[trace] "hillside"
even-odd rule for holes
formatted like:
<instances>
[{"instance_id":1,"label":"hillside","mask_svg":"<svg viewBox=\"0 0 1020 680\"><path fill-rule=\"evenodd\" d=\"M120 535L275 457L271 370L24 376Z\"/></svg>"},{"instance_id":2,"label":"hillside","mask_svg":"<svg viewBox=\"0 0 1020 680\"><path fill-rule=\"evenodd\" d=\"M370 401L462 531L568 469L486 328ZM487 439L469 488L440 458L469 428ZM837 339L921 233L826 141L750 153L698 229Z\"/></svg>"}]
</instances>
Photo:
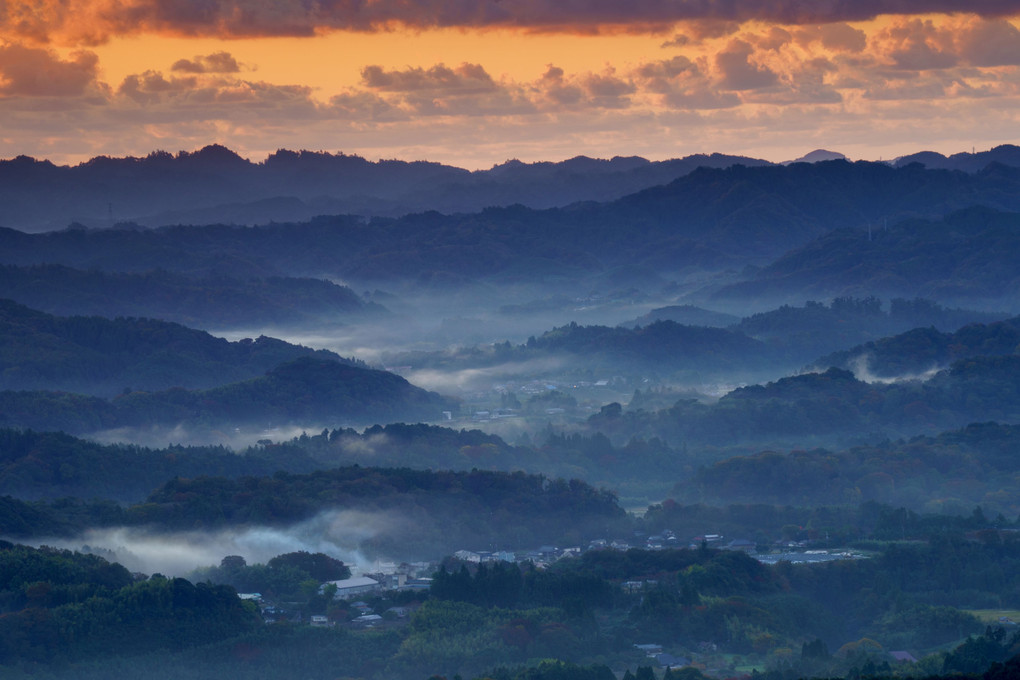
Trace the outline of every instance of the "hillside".
<instances>
[{"instance_id":1,"label":"hillside","mask_svg":"<svg viewBox=\"0 0 1020 680\"><path fill-rule=\"evenodd\" d=\"M577 481L552 480L526 473L421 471L404 468L363 468L354 466L302 475L279 474L271 478L246 477L235 481L221 478L178 479L167 482L144 502L128 510L127 520L134 524L150 524L163 530L238 526L254 523L283 526L330 511L355 510L366 519L378 514L380 529L370 533L361 546L367 553L401 559L438 559L466 545L520 546L561 543L569 536L584 538L599 536L608 528L624 529L630 521L613 494Z\"/></svg>"},{"instance_id":2,"label":"hillside","mask_svg":"<svg viewBox=\"0 0 1020 680\"><path fill-rule=\"evenodd\" d=\"M718 299L774 298L815 296L892 295L937 299L943 302L985 298L1009 303L1020 292L1020 273L1015 266L1020 249L1020 214L995 210L987 207L974 207L952 213L941 219L912 219L896 222L872 221L873 229L841 229L825 235L784 255L757 273L752 280L726 287L716 293ZM1015 170L999 169L982 173L991 181L993 175L1000 175L1013 183Z\"/></svg>"},{"instance_id":3,"label":"hillside","mask_svg":"<svg viewBox=\"0 0 1020 680\"><path fill-rule=\"evenodd\" d=\"M774 352L802 366L822 354L872 341L883 342L892 335L926 327L951 332L967 324L995 322L1005 318L1005 314L945 307L930 300L919 298L912 299L894 298L885 305L875 296L865 298L835 297L828 304L810 300L802 306L783 305L776 309L750 315L729 328L761 341ZM849 365L831 364L846 368L853 368Z\"/></svg>"},{"instance_id":4,"label":"hillside","mask_svg":"<svg viewBox=\"0 0 1020 680\"><path fill-rule=\"evenodd\" d=\"M349 323L386 313L380 305L366 302L349 288L319 279L274 277L242 279L214 275L195 279L161 269L140 273L106 272L94 269L86 271L59 265L38 265L28 267L0 266L0 298L8 298L35 309L58 315L93 315L109 317L150 317L197 327L219 329L257 325Z\"/></svg>"},{"instance_id":5,"label":"hillside","mask_svg":"<svg viewBox=\"0 0 1020 680\"><path fill-rule=\"evenodd\" d=\"M1014 356L1020 349L1020 317L996 323L968 325L954 332L941 332L933 327L913 329L904 333L870 342L826 356L814 362L811 366L818 369L833 367L855 370L863 368L868 374L881 379L893 379L903 376L917 375L950 365L957 360L980 356Z\"/></svg>"},{"instance_id":6,"label":"hillside","mask_svg":"<svg viewBox=\"0 0 1020 680\"><path fill-rule=\"evenodd\" d=\"M281 364L260 377L202 390L172 389L156 392L132 391L110 400L63 392L41 391L0 391L0 426L64 431L75 434L120 427L176 426L222 428L250 425L264 428L285 425L309 426L363 424L404 420L439 420L444 410L458 410L456 401L416 387L392 373L344 363L331 358L305 356Z\"/></svg>"},{"instance_id":7,"label":"hillside","mask_svg":"<svg viewBox=\"0 0 1020 680\"><path fill-rule=\"evenodd\" d=\"M336 362L347 361L330 352L308 348L265 337L232 342L173 323L142 318L60 317L33 310L8 300L0 300L0 390L58 390L108 396L131 390L163 390L173 387L200 389L259 376L281 363L305 356L314 356Z\"/></svg>"},{"instance_id":8,"label":"hillside","mask_svg":"<svg viewBox=\"0 0 1020 680\"><path fill-rule=\"evenodd\" d=\"M835 451L821 449L799 450L783 453L772 451L729 458L701 468L689 479L677 484L671 495L690 503L699 502L711 505L744 504L792 504L801 508L835 504L854 505L871 501L905 507L918 512L966 513L980 505L990 516L999 513L1012 518L1020 511L1020 490L1017 486L1013 452L1020 443L1020 427L984 422L932 437L919 437Z\"/></svg>"},{"instance_id":9,"label":"hillside","mask_svg":"<svg viewBox=\"0 0 1020 680\"><path fill-rule=\"evenodd\" d=\"M712 404L680 399L671 408L654 412L630 411L618 412L606 408L589 419L588 427L620 441L633 436L659 437L671 445L734 445L811 447L841 442L930 434L988 420L1004 423L1020 423L1020 356L974 357L958 361L929 380L886 384L862 382L849 371L831 368L823 373L809 373L733 390Z\"/></svg>"},{"instance_id":10,"label":"hillside","mask_svg":"<svg viewBox=\"0 0 1020 680\"><path fill-rule=\"evenodd\" d=\"M156 488L173 477L270 475L279 470L306 472L316 469L316 463L296 450L288 450L286 457L274 455L275 449L254 448L243 455L222 447L192 447L172 446L158 450L129 445L103 445L61 433L0 429L0 496L12 495L25 500L69 498L104 499L121 503L141 501ZM0 520L0 535L20 535L16 525Z\"/></svg>"}]
</instances>

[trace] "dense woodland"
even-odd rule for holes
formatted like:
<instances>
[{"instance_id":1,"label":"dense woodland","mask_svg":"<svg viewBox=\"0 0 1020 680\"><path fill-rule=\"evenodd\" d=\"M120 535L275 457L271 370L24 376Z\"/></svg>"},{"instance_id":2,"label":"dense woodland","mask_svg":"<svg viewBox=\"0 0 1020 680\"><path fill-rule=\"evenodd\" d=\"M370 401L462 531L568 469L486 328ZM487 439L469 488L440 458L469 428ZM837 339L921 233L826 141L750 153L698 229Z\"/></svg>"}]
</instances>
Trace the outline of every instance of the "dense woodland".
<instances>
[{"instance_id":1,"label":"dense woodland","mask_svg":"<svg viewBox=\"0 0 1020 680\"><path fill-rule=\"evenodd\" d=\"M195 278L164 270L135 273L108 272L97 269L79 270L64 266L46 264L28 267L0 266L0 296L54 315L94 315L110 317L151 317L195 327L221 329L254 325L276 326L350 323L387 314L383 306L365 301L350 289L321 279L282 277L243 279L214 276Z\"/></svg>"},{"instance_id":2,"label":"dense woodland","mask_svg":"<svg viewBox=\"0 0 1020 680\"><path fill-rule=\"evenodd\" d=\"M73 433L86 433L109 428L160 425L195 427L225 427L231 424L252 424L267 427L290 424L319 423L354 424L380 420L421 419L431 420L440 418L444 410L458 410L457 401L413 386L404 379L392 373L309 356L282 363L260 377L202 390L189 390L179 387L157 392L127 390L117 397L107 399L66 392L9 390L0 392L0 425L42 429L54 428Z\"/></svg>"},{"instance_id":3,"label":"dense woodland","mask_svg":"<svg viewBox=\"0 0 1020 680\"><path fill-rule=\"evenodd\" d=\"M968 208L936 218L883 222L868 220L867 224L833 231L784 255L763 269L750 281L731 285L718 292L719 297L744 297L823 296L898 295L927 297L942 300L992 299L1007 303L1015 299L1019 283L1011 255L1016 252L1020 217L1014 212L1001 212L982 206ZM986 170L990 180L1002 171L1009 175L1014 171L999 167Z\"/></svg>"},{"instance_id":4,"label":"dense woodland","mask_svg":"<svg viewBox=\"0 0 1020 680\"><path fill-rule=\"evenodd\" d=\"M256 377L285 362L307 356L361 365L330 352L298 346L265 336L238 342L229 342L205 332L154 318L106 318L99 316L55 316L34 310L9 300L0 300L0 388L7 390L47 389L110 396L134 390L163 390L174 387L207 388Z\"/></svg>"}]
</instances>

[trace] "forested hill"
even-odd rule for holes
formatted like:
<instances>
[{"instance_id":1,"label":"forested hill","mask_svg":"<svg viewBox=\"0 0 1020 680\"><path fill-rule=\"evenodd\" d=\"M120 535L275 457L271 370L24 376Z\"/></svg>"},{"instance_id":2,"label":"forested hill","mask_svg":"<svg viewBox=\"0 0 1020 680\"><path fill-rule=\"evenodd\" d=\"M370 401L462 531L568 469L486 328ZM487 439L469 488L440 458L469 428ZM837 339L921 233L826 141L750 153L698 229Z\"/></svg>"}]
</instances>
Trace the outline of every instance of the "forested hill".
<instances>
[{"instance_id":1,"label":"forested hill","mask_svg":"<svg viewBox=\"0 0 1020 680\"><path fill-rule=\"evenodd\" d=\"M970 324L954 332L941 332L933 327L914 329L904 333L859 345L850 349L834 353L814 362L813 367L821 369L832 367L854 370L863 367L872 375L881 378L894 378L919 374L947 366L958 360L980 356L1008 356L1020 353L1020 316L1002 322L983 324Z\"/></svg>"},{"instance_id":2,"label":"forested hill","mask_svg":"<svg viewBox=\"0 0 1020 680\"><path fill-rule=\"evenodd\" d=\"M255 377L280 364L305 355L335 362L350 362L330 352L306 348L268 337L232 342L174 323L142 318L58 317L33 310L8 300L0 300L0 390L63 390L93 395L112 395L127 390L159 390L174 387L205 388Z\"/></svg>"},{"instance_id":3,"label":"forested hill","mask_svg":"<svg viewBox=\"0 0 1020 680\"><path fill-rule=\"evenodd\" d=\"M96 315L108 317L152 317L196 327L221 329L259 324L281 325L290 324L345 323L385 314L386 310L377 304L365 302L349 288L320 279L275 277L235 278L218 275L194 278L161 269L142 273L105 272L95 269L84 271L60 265L38 265L28 267L0 266L0 298L9 298L36 309L59 315Z\"/></svg>"},{"instance_id":4,"label":"forested hill","mask_svg":"<svg viewBox=\"0 0 1020 680\"><path fill-rule=\"evenodd\" d=\"M627 530L631 521L613 494L578 481L553 480L520 472L457 472L380 468L361 468L356 466L302 475L277 474L272 478L172 480L128 512L133 523L150 523L162 529L187 529L258 524L283 525L311 518L325 511L347 509L360 512L368 534L378 533L362 545L369 553L401 559L441 558L467 546L492 546L497 549L546 544L559 545L577 544ZM386 513L374 521L370 515Z\"/></svg>"},{"instance_id":5,"label":"forested hill","mask_svg":"<svg viewBox=\"0 0 1020 680\"><path fill-rule=\"evenodd\" d=\"M286 449L286 456L275 456L276 448L256 447L241 455L223 447L192 447L172 446L158 450L130 445L104 445L62 433L0 429L0 496L10 494L26 500L66 498L106 499L118 502L138 502L173 477L271 475L278 471L309 472L319 467L318 463L295 448ZM31 535L23 532L6 516L0 523L0 535L12 536Z\"/></svg>"},{"instance_id":6,"label":"forested hill","mask_svg":"<svg viewBox=\"0 0 1020 680\"><path fill-rule=\"evenodd\" d=\"M855 378L853 373L839 369L784 378L771 383L737 389L722 397L716 404L707 405L691 400L679 400L673 407L655 412L603 410L589 419L589 428L602 432L619 442L633 436L660 437L674 447L683 443L720 444L783 442L796 446L811 446L864 437L898 437L930 434L988 420L1004 423L1020 423L1020 356L972 357L958 361L926 382L912 381L890 384L867 383Z\"/></svg>"},{"instance_id":7,"label":"forested hill","mask_svg":"<svg viewBox=\"0 0 1020 680\"><path fill-rule=\"evenodd\" d=\"M909 219L901 222L869 219L870 229L859 224L827 234L785 255L763 269L750 281L729 286L716 293L719 298L762 298L766 299L866 295L885 295L920 296L944 301L977 298L1014 301L1020 289L1020 270L1015 265L1020 252L1020 213L996 211L988 207L972 207L951 213L940 219ZM992 184L1004 178L1004 188L1012 186L1016 178L1016 170L1000 167L981 174Z\"/></svg>"},{"instance_id":8,"label":"forested hill","mask_svg":"<svg viewBox=\"0 0 1020 680\"><path fill-rule=\"evenodd\" d=\"M279 150L260 163L249 162L222 146L212 145L192 153L155 152L144 158L98 157L71 168L25 157L0 162L0 224L32 231L65 227L74 220L93 227L110 226L111 221L133 221L150 226L186 223L257 223L298 221L322 214L347 213L394 216L426 210L452 212L475 211L488 206L521 204L543 209L585 200L607 200L670 181L699 167L727 167L733 164L762 165L768 162L749 158L716 154L653 162L637 157L600 160L581 156L557 163L522 163L514 160L477 173L433 162L371 161L352 155ZM62 196L59 202L48 200L54 193ZM188 196L187 207L181 205L180 196Z\"/></svg>"},{"instance_id":9,"label":"forested hill","mask_svg":"<svg viewBox=\"0 0 1020 680\"><path fill-rule=\"evenodd\" d=\"M144 272L159 268L193 274L216 274L232 277L279 275L324 276L350 281L409 280L534 280L552 276L561 281L623 267L648 275L677 271L689 266L730 267L766 263L834 229L894 224L905 217L940 218L948 212L981 203L1001 210L1020 210L1020 169L996 166L977 174L925 169L915 164L899 169L876 163L830 162L773 167L702 168L661 187L646 190L609 203L591 203L538 211L521 206L488 209L478 213L445 215L433 212L370 221L350 216L321 217L305 223L273 224L255 228L220 226L180 226L153 230L69 230L33 235L8 229L0 230L0 262L19 265L54 263L85 269ZM995 263L1012 256L1012 241L1004 233Z\"/></svg>"},{"instance_id":10,"label":"forested hill","mask_svg":"<svg viewBox=\"0 0 1020 680\"><path fill-rule=\"evenodd\" d=\"M893 298L886 309L877 297L870 296L865 298L835 297L828 304L810 300L802 306L783 305L776 309L751 315L729 328L761 341L773 351L798 362L798 368L818 356L914 329L929 327L951 332L967 324L996 322L1007 318L1007 314L947 308L930 300Z\"/></svg>"},{"instance_id":11,"label":"forested hill","mask_svg":"<svg viewBox=\"0 0 1020 680\"><path fill-rule=\"evenodd\" d=\"M120 427L175 426L225 428L246 425L266 428L284 425L310 426L357 425L404 420L439 420L444 410L457 411L457 401L416 387L393 373L340 362L332 358L304 356L282 364L260 377L202 390L171 389L158 392L132 391L110 400L63 392L39 391L0 391L0 426L64 431L79 434Z\"/></svg>"},{"instance_id":12,"label":"forested hill","mask_svg":"<svg viewBox=\"0 0 1020 680\"><path fill-rule=\"evenodd\" d=\"M511 362L541 360L560 370L585 375L611 374L620 370L637 370L647 374L666 375L679 371L696 371L717 374L727 371L761 370L772 365L776 357L764 344L737 331L684 325L671 321L658 321L639 328L580 325L574 322L550 330L517 346L508 342L429 353L411 352L394 354L388 361L417 368L465 369L499 365Z\"/></svg>"},{"instance_id":13,"label":"forested hill","mask_svg":"<svg viewBox=\"0 0 1020 680\"><path fill-rule=\"evenodd\" d=\"M990 516L999 513L1014 518L1020 510L1020 489L1015 471L1015 452L1020 443L1020 427L990 423L981 423L933 437L920 437L855 447L840 451L822 449L798 450L787 453L767 451L745 456L735 456L698 469L691 478L678 483L672 495L689 503L699 502L714 505L739 504L788 504L809 507L841 504L851 506L870 501L893 504L921 512L967 512L979 505Z\"/></svg>"}]
</instances>

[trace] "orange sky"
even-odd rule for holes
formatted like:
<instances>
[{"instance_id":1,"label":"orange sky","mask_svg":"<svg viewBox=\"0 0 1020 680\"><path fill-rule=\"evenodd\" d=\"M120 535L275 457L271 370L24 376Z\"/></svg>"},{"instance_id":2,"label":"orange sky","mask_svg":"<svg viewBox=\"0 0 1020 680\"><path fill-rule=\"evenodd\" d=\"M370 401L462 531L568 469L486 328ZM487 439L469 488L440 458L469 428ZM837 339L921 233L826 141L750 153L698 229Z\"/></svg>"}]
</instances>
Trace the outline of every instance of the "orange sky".
<instances>
[{"instance_id":1,"label":"orange sky","mask_svg":"<svg viewBox=\"0 0 1020 680\"><path fill-rule=\"evenodd\" d=\"M974 13L906 15L884 13L881 0L855 2L854 15L818 14L824 4L777 0L763 15L758 1L725 3L728 15L702 13L718 4L678 0L634 0L627 4L602 0L481 0L340 2L133 0L62 3L55 0L10 0L0 11L0 158L24 154L72 163L97 155L143 155L155 149L191 150L216 141L256 160L279 148L343 151L373 158L431 159L478 169L509 159L556 160L580 154L593 156L636 155L659 159L715 150L785 161L822 146L858 158L888 158L926 148L948 153L1020 141L1020 23L1005 1L888 3L969 10Z\"/></svg>"}]
</instances>

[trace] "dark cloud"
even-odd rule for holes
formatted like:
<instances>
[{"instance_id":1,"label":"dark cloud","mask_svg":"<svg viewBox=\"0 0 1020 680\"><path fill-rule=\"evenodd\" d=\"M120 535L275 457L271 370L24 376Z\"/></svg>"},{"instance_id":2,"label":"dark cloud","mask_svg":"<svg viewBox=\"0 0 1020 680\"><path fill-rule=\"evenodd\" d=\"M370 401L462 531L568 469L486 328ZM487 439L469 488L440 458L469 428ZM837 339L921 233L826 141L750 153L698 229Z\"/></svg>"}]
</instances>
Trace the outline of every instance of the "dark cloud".
<instances>
[{"instance_id":1,"label":"dark cloud","mask_svg":"<svg viewBox=\"0 0 1020 680\"><path fill-rule=\"evenodd\" d=\"M718 87L702 70L698 64L681 55L668 60L645 63L635 69L633 76L641 89L660 96L662 103L670 109L679 110L701 110L731 108L739 105L741 101L739 97L731 92L720 92Z\"/></svg>"},{"instance_id":2,"label":"dark cloud","mask_svg":"<svg viewBox=\"0 0 1020 680\"><path fill-rule=\"evenodd\" d=\"M1020 31L1008 21L997 20L995 21L979 21L956 33L961 58L970 65L982 67L991 67L1013 65L1020 65Z\"/></svg>"},{"instance_id":3,"label":"dark cloud","mask_svg":"<svg viewBox=\"0 0 1020 680\"><path fill-rule=\"evenodd\" d=\"M879 32L873 41L876 55L884 56L885 61L897 69L915 71L950 68L958 63L958 57L954 50L952 32L928 20L913 19L899 22Z\"/></svg>"},{"instance_id":4,"label":"dark cloud","mask_svg":"<svg viewBox=\"0 0 1020 680\"><path fill-rule=\"evenodd\" d=\"M724 89L736 91L758 89L772 86L778 82L777 74L764 65L756 65L749 60L754 51L750 44L742 40L737 39L730 42L726 48L715 55L715 63L721 74L720 83Z\"/></svg>"},{"instance_id":5,"label":"dark cloud","mask_svg":"<svg viewBox=\"0 0 1020 680\"><path fill-rule=\"evenodd\" d=\"M850 26L845 23L832 23L813 27L805 27L797 30L795 36L797 40L803 44L809 44L813 42L818 42L826 49L837 52L860 53L866 48L867 38L865 32Z\"/></svg>"},{"instance_id":6,"label":"dark cloud","mask_svg":"<svg viewBox=\"0 0 1020 680\"><path fill-rule=\"evenodd\" d=\"M363 85L374 90L396 92L409 92L438 91L465 94L494 91L498 86L481 65L464 63L454 68L448 67L444 64L438 64L427 69L419 68L409 68L405 70L388 70L376 65L371 65L364 68L361 73Z\"/></svg>"},{"instance_id":7,"label":"dark cloud","mask_svg":"<svg viewBox=\"0 0 1020 680\"><path fill-rule=\"evenodd\" d=\"M140 104L150 104L158 101L173 93L188 92L195 88L197 82L195 78L173 78L168 80L161 72L149 70L139 74L132 74L125 78L118 89L118 93Z\"/></svg>"},{"instance_id":8,"label":"dark cloud","mask_svg":"<svg viewBox=\"0 0 1020 680\"><path fill-rule=\"evenodd\" d=\"M96 80L98 57L92 52L78 51L67 60L63 60L51 50L9 44L0 46L0 96L82 96Z\"/></svg>"},{"instance_id":9,"label":"dark cloud","mask_svg":"<svg viewBox=\"0 0 1020 680\"><path fill-rule=\"evenodd\" d=\"M497 82L478 64L463 63L452 68L440 63L428 68L415 67L402 70L388 70L376 65L366 66L361 73L361 84L384 101L393 110L415 115L510 115L532 112L535 108L518 85ZM361 106L372 101L350 93L340 98L334 98L333 105L338 107ZM385 114L392 117L393 113L388 110Z\"/></svg>"},{"instance_id":10,"label":"dark cloud","mask_svg":"<svg viewBox=\"0 0 1020 680\"><path fill-rule=\"evenodd\" d=\"M158 71L149 70L142 73L127 76L116 90L118 96L143 107L151 113L171 117L179 115L185 118L193 118L196 110L201 110L204 117L214 120L221 117L244 118L261 115L273 110L285 110L293 114L303 116L317 108L311 98L312 88L296 85L280 85L229 78L193 75L168 77Z\"/></svg>"},{"instance_id":11,"label":"dark cloud","mask_svg":"<svg viewBox=\"0 0 1020 680\"><path fill-rule=\"evenodd\" d=\"M223 51L203 56L197 56L192 59L180 59L172 65L171 70L176 71L195 74L216 73L236 73L240 71L240 66L234 57L227 52Z\"/></svg>"},{"instance_id":12,"label":"dark cloud","mask_svg":"<svg viewBox=\"0 0 1020 680\"><path fill-rule=\"evenodd\" d=\"M0 33L39 40L51 39L90 45L112 36L153 31L189 35L244 36L309 36L328 30L376 31L401 26L422 29L441 27L480 28L510 28L590 33L603 27L637 31L664 31L677 22L699 22L707 26L755 20L792 25L820 24L866 20L882 15L961 13L996 18L1018 15L1016 0L856 0L852 2L819 2L815 0L731 0L725 3L708 0L448 0L299 0L136 0L128 5L120 0L94 0L88 3L63 0L8 0L0 5Z\"/></svg>"}]
</instances>

